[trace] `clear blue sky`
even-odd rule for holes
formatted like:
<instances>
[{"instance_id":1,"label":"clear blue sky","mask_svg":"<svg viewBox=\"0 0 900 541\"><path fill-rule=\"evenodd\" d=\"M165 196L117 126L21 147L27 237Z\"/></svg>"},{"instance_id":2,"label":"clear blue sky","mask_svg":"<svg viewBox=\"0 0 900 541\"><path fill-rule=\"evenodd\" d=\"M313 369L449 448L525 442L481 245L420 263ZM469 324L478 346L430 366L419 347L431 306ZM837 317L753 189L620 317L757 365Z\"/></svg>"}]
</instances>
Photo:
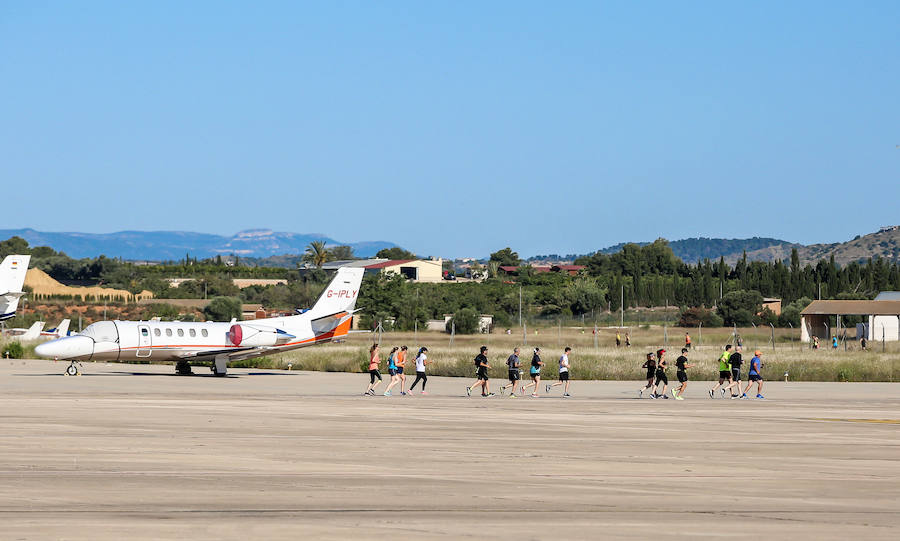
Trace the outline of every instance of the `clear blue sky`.
<instances>
[{"instance_id":1,"label":"clear blue sky","mask_svg":"<svg viewBox=\"0 0 900 541\"><path fill-rule=\"evenodd\" d=\"M900 220L900 2L326 2L3 2L0 6L0 169L4 207L0 228L30 227L47 231L185 230L229 234L254 226L294 232L320 232L342 241L391 240L422 255L481 256L508 245L521 254L587 252L622 241L699 236L772 236L805 243L841 241Z\"/></svg>"}]
</instances>

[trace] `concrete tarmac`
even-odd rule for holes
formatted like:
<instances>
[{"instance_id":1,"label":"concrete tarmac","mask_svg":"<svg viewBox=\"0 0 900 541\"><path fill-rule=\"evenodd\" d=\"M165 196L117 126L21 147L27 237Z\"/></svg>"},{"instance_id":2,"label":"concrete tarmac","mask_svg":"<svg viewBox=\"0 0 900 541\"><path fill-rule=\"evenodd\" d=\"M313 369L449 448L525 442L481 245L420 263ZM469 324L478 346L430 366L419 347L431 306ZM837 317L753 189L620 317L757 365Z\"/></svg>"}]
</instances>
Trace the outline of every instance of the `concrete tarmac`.
<instances>
[{"instance_id":1,"label":"concrete tarmac","mask_svg":"<svg viewBox=\"0 0 900 541\"><path fill-rule=\"evenodd\" d=\"M227 378L174 376L172 366L86 364L83 377L63 377L64 363L3 360L0 364L0 533L2 539L447 539L645 539L649 538L810 539L900 539L900 384L768 383L764 390L767 400L711 400L705 395L710 383L691 381L684 401L637 399L638 382L572 382L572 398L562 399L559 386L543 398L465 398L464 387L470 380L429 378L427 396L363 397L368 375L236 369Z\"/></svg>"}]
</instances>

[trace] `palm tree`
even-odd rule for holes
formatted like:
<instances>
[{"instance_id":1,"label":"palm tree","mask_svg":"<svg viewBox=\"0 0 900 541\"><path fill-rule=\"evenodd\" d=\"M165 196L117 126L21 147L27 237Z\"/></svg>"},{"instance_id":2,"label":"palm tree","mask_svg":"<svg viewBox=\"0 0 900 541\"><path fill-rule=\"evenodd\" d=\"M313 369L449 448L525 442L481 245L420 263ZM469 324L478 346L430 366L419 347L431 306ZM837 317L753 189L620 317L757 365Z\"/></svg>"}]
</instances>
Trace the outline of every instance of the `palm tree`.
<instances>
[{"instance_id":1,"label":"palm tree","mask_svg":"<svg viewBox=\"0 0 900 541\"><path fill-rule=\"evenodd\" d=\"M312 241L307 247L301 259L305 262L311 263L317 267L321 268L328 260L329 254L325 246L326 245L326 241Z\"/></svg>"}]
</instances>

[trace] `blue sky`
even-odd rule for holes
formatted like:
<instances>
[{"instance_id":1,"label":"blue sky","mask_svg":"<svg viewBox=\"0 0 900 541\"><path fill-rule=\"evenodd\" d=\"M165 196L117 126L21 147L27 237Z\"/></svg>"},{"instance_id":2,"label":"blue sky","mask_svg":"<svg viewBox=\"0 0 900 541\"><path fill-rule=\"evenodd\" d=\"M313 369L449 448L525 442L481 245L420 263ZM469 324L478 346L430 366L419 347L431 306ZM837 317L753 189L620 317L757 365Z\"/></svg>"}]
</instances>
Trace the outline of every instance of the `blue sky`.
<instances>
[{"instance_id":1,"label":"blue sky","mask_svg":"<svg viewBox=\"0 0 900 541\"><path fill-rule=\"evenodd\" d=\"M390 240L424 255L481 256L508 245L522 254L587 252L623 241L700 236L772 236L805 243L841 241L900 221L897 205L900 188L900 8L899 2L409 2L5 2L0 5L0 168L5 206L0 228L30 227L47 231L185 230L227 234L254 227L297 232L320 232L342 241Z\"/></svg>"}]
</instances>

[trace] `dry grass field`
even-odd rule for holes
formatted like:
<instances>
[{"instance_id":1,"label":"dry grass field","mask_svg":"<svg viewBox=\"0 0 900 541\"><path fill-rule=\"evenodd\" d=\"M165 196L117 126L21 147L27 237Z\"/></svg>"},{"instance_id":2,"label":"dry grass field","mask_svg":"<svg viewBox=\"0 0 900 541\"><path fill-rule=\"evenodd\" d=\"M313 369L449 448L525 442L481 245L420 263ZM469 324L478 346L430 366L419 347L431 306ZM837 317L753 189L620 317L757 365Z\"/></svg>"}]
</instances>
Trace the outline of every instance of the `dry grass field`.
<instances>
[{"instance_id":1,"label":"dry grass field","mask_svg":"<svg viewBox=\"0 0 900 541\"><path fill-rule=\"evenodd\" d=\"M382 350L385 354L395 345L406 345L414 351L421 346L429 347L429 374L468 377L474 374L472 360L482 344L488 346L492 377L503 379L506 375L505 360L515 346L522 349L521 357L525 363L530 361L532 347L540 346L545 364L544 379L556 377L556 361L565 346L571 347L572 376L577 379L620 380L641 380L644 372L641 368L646 352L666 347L672 364L683 346L685 329L668 328L668 346L662 327L630 329L632 347L623 347L615 348L615 329L601 329L595 341L592 329L552 327L530 331L529 335L499 333L475 335L458 335L452 338L441 332L385 333L381 335ZM755 348L763 351L763 375L768 380L784 380L787 372L789 381L894 381L900 374L900 344L888 342L882 352L882 343L870 343L868 351L861 351L856 341L833 351L829 348L814 350L800 343L796 331L792 338L788 330L776 329L774 349L771 340L771 330L750 329L737 329L743 340L745 357L749 358ZM305 349L249 361L238 366L325 371L363 371L367 358L366 347L379 338L377 334L359 333L352 335L343 343ZM693 380L713 379L717 374L717 358L723 347L732 340L731 329L703 330L702 339L696 329L689 329L695 346L688 355L690 362L697 366L689 371Z\"/></svg>"}]
</instances>

